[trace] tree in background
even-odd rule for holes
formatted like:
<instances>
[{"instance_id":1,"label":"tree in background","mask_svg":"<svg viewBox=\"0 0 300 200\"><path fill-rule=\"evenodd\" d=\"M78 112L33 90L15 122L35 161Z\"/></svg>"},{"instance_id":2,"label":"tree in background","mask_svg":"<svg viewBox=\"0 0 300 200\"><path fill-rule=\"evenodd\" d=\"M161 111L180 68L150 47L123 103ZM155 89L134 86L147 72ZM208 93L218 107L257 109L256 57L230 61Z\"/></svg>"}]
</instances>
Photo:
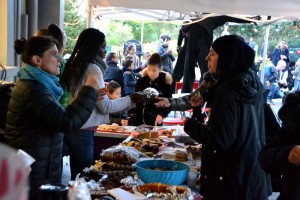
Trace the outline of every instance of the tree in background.
<instances>
[{"instance_id":1,"label":"tree in background","mask_svg":"<svg viewBox=\"0 0 300 200\"><path fill-rule=\"evenodd\" d=\"M296 38L300 38L300 27L295 28L295 26L293 29L294 22L289 21L287 22L275 22L270 25L269 42L269 52L273 52L274 50L282 39L289 41ZM240 24L242 25L231 25L229 26L229 30L230 34L236 34L242 36L246 39L248 39L252 36L253 37L255 42L258 46L258 56L260 52L260 50L264 41L264 37L266 26L262 25L253 25L255 24L248 25L244 25ZM218 27L214 32L215 36L217 37L221 36L221 34L224 29L223 25L222 27Z\"/></svg>"},{"instance_id":2,"label":"tree in background","mask_svg":"<svg viewBox=\"0 0 300 200\"><path fill-rule=\"evenodd\" d=\"M145 43L149 43L153 42L158 41L160 35L163 34L168 34L171 38L173 40L177 40L177 38L179 30L179 26L170 23L160 22L145 22L144 25L144 35L143 42ZM132 29L134 35L134 39L141 41L142 22L128 21L125 23L129 25L133 28Z\"/></svg>"},{"instance_id":3,"label":"tree in background","mask_svg":"<svg viewBox=\"0 0 300 200\"><path fill-rule=\"evenodd\" d=\"M85 2L81 0L67 0L65 1L64 18L64 30L66 33L68 40L67 39L66 53L70 53L72 52L75 45L78 37L82 30L86 29L86 21L87 17L86 10L86 2Z\"/></svg>"},{"instance_id":4,"label":"tree in background","mask_svg":"<svg viewBox=\"0 0 300 200\"><path fill-rule=\"evenodd\" d=\"M135 38L132 32L132 27L124 22L111 21L108 26L108 28L105 32L106 36L107 45L118 46L119 46L125 43L127 40Z\"/></svg>"}]
</instances>

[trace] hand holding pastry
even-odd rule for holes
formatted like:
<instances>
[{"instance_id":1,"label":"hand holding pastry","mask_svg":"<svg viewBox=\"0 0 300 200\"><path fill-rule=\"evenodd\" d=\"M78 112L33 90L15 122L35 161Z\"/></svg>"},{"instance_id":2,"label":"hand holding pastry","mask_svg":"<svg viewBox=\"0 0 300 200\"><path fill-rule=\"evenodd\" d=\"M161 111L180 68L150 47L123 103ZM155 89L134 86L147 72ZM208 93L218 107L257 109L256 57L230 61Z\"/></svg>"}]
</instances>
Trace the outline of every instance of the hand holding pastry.
<instances>
[{"instance_id":1,"label":"hand holding pastry","mask_svg":"<svg viewBox=\"0 0 300 200\"><path fill-rule=\"evenodd\" d=\"M193 107L200 106L202 105L203 101L202 97L201 97L199 92L196 92L191 98L191 104Z\"/></svg>"}]
</instances>

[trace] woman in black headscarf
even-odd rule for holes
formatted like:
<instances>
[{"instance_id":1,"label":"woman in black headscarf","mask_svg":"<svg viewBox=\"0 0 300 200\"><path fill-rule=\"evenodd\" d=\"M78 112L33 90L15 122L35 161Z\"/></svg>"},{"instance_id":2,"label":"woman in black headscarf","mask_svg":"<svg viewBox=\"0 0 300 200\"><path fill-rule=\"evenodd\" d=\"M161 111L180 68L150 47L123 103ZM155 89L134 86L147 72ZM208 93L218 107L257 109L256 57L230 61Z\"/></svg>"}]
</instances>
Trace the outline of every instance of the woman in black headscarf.
<instances>
[{"instance_id":1,"label":"woman in black headscarf","mask_svg":"<svg viewBox=\"0 0 300 200\"><path fill-rule=\"evenodd\" d=\"M201 188L200 192L206 200L265 200L268 196L268 180L266 175L259 165L258 154L264 144L264 135L265 130L263 108L263 87L255 73L249 69L253 64L255 55L253 50L238 36L231 35L218 38L213 44L207 57L209 71L218 79L218 83L209 89L213 94L210 119L208 124L203 124L198 120L193 118L186 121L184 129L193 139L203 144L201 174ZM196 95L190 100L193 106L200 106L202 98Z\"/></svg>"}]
</instances>

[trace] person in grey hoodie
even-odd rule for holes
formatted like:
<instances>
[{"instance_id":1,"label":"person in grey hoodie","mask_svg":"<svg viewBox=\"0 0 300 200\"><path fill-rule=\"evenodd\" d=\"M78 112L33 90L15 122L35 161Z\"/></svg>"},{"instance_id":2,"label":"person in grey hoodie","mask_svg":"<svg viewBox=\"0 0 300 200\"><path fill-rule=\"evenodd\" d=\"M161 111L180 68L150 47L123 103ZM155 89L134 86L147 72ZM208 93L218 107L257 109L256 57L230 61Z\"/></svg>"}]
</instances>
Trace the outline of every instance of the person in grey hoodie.
<instances>
[{"instance_id":1,"label":"person in grey hoodie","mask_svg":"<svg viewBox=\"0 0 300 200\"><path fill-rule=\"evenodd\" d=\"M175 61L175 57L171 48L169 48L170 36L166 35L163 35L162 38L162 44L159 45L157 53L161 56L162 64L162 70L171 74L172 74L173 70L173 62Z\"/></svg>"}]
</instances>

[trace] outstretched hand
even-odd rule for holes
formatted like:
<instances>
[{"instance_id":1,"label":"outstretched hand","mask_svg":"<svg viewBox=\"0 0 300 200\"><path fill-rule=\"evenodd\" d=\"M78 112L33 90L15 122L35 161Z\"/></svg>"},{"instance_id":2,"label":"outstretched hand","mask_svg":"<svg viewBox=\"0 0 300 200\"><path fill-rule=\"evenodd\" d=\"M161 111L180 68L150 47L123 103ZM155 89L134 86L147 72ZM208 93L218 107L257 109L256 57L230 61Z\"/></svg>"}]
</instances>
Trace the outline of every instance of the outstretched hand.
<instances>
[{"instance_id":1,"label":"outstretched hand","mask_svg":"<svg viewBox=\"0 0 300 200\"><path fill-rule=\"evenodd\" d=\"M156 103L153 104L157 107L167 108L171 106L170 101L169 102L168 98L161 97L157 97L154 99L160 100Z\"/></svg>"}]
</instances>

